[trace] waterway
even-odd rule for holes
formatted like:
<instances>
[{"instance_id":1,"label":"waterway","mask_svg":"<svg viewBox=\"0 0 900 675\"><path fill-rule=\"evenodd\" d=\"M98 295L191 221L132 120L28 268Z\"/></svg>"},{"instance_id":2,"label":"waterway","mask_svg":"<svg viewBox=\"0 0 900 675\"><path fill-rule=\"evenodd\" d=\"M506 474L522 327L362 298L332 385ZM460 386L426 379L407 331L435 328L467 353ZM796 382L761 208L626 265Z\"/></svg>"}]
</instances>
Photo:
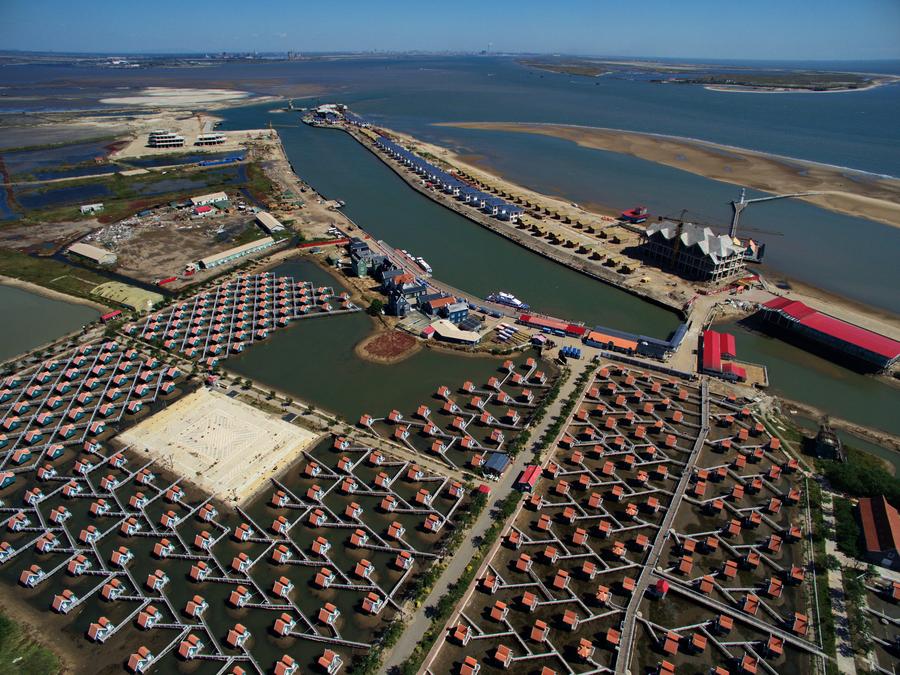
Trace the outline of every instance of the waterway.
<instances>
[{"instance_id":1,"label":"waterway","mask_svg":"<svg viewBox=\"0 0 900 675\"><path fill-rule=\"evenodd\" d=\"M399 247L406 248L428 259L434 268L436 277L475 293L501 285L545 311L574 318L589 319L584 312L586 307L597 307L594 323L654 334L645 327L663 311L632 296L609 289L596 282L544 260L446 210L413 191L377 159L342 132L286 125L277 128L296 171L327 196L346 200L345 211L365 229ZM739 358L768 366L772 390L854 422L900 434L894 410L900 409L900 391L877 380L858 374L781 341L748 331L742 324L733 324L726 327L737 335ZM266 112L259 106L228 110L225 125L236 127L264 126L256 116ZM366 334L361 324L354 340L349 340L344 353ZM563 304L571 298L596 304ZM684 173L653 165L655 170L680 174ZM618 161L629 163L633 158L612 155ZM562 142L543 138L537 140L554 145ZM669 328L659 327L655 334L663 336ZM521 274L522 265L530 265L528 274ZM241 359L253 358L254 349ZM594 152L584 151L593 160Z\"/></svg>"},{"instance_id":2,"label":"waterway","mask_svg":"<svg viewBox=\"0 0 900 675\"><path fill-rule=\"evenodd\" d=\"M567 140L504 132L453 129L453 133L439 138L461 153L475 155L482 166L514 182L576 203L620 207L642 204L654 215L677 217L687 208L684 218L721 227L732 218L730 202L738 197L739 189L733 184L701 177L679 169L622 154L582 147ZM796 279L839 295L900 313L900 296L895 290L900 284L900 273L893 262L900 239L895 228L869 220L832 212L799 200L784 200L752 206L740 217L745 235L767 243L764 272L771 280ZM849 250L866 250L866 256L847 256ZM766 196L760 191L748 190L748 198ZM757 234L751 228L765 231Z\"/></svg>"},{"instance_id":3,"label":"waterway","mask_svg":"<svg viewBox=\"0 0 900 675\"><path fill-rule=\"evenodd\" d=\"M677 317L671 312L557 264L512 243L415 192L376 157L343 132L313 128L296 122L292 125L279 125L278 130L288 156L297 173L328 198L345 200L344 212L361 227L377 238L425 257L434 270L435 277L456 287L483 297L493 291L504 290L514 293L538 311L592 325L601 324L662 338L667 337L677 324ZM262 128L274 116L267 114L270 106L249 106L226 111L222 128Z\"/></svg>"},{"instance_id":4,"label":"waterway","mask_svg":"<svg viewBox=\"0 0 900 675\"><path fill-rule=\"evenodd\" d=\"M6 330L0 332L0 360L4 360L53 340L64 334L77 329L97 318L100 313L88 306L52 299L15 287L0 285L0 306L4 316L10 320Z\"/></svg>"},{"instance_id":5,"label":"waterway","mask_svg":"<svg viewBox=\"0 0 900 675\"><path fill-rule=\"evenodd\" d=\"M739 321L716 325L718 329L735 334L737 353L740 360L764 364L767 368L771 391L785 397L806 403L832 415L866 426L877 428L900 436L900 419L896 413L900 408L900 388L883 382L871 376L860 374L773 337L746 328Z\"/></svg>"},{"instance_id":6,"label":"waterway","mask_svg":"<svg viewBox=\"0 0 900 675\"><path fill-rule=\"evenodd\" d=\"M440 385L459 386L464 380L484 381L497 370L499 361L495 358L465 356L427 348L396 364L384 365L362 360L354 354L354 347L373 331L373 320L362 312L326 318L300 320L285 329L273 332L267 340L228 360L226 366L231 371L257 380L297 398L317 405L354 423L363 412L385 417L393 407L411 413L420 403L430 403L432 395ZM275 275L288 275L320 284L334 286L336 280L311 262L293 260L272 269Z\"/></svg>"},{"instance_id":7,"label":"waterway","mask_svg":"<svg viewBox=\"0 0 900 675\"><path fill-rule=\"evenodd\" d=\"M528 69L509 57L372 56L356 58L256 64L215 64L199 69L142 68L140 73L84 67L76 80L68 66L28 65L4 67L0 84L9 87L8 101L0 110L105 107L98 101L110 92L150 86L205 86L212 81L259 93L293 95L296 87L319 87L328 94L295 101L298 105L339 99L378 123L482 157L511 178L539 191L554 192L579 203L596 203L619 209L646 203L656 215L676 214L687 207L688 217L723 224L729 221L729 203L738 194L736 187L674 169L662 170L656 165L522 134L494 134L432 126L441 121L500 121L580 124L694 138L879 174L900 176L900 126L894 122L900 103L900 84L849 93L755 95L708 91L701 87L654 84L654 73L634 72L599 78L577 77ZM889 260L900 236L898 229L788 200L753 206L742 216L745 226L784 233L768 237L767 267L775 273L899 313L900 297L890 289L900 287L900 269ZM900 72L900 62L843 63L817 63L814 67L867 72ZM313 157L326 173L332 163L348 173L356 167L340 158L321 153ZM297 115L282 114L259 120L289 125ZM757 67L810 67L802 63L756 63Z\"/></svg>"}]
</instances>

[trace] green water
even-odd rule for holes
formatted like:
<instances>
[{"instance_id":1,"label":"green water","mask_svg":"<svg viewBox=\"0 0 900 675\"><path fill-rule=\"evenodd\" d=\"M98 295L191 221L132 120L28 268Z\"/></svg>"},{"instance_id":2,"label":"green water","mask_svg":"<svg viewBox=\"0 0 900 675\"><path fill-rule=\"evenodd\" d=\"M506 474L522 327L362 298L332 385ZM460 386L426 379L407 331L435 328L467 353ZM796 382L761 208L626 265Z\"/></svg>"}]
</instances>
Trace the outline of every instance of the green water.
<instances>
[{"instance_id":1,"label":"green water","mask_svg":"<svg viewBox=\"0 0 900 675\"><path fill-rule=\"evenodd\" d=\"M837 417L900 435L900 418L896 415L900 407L900 389L870 376L860 374L778 339L748 329L738 322L719 324L716 328L735 334L738 359L767 366L770 390L785 397L806 403Z\"/></svg>"},{"instance_id":2,"label":"green water","mask_svg":"<svg viewBox=\"0 0 900 675\"><path fill-rule=\"evenodd\" d=\"M467 379L482 381L494 373L499 364L495 358L460 356L451 353L426 349L399 363L386 365L361 360L354 354L354 347L374 330L375 323L364 312L331 317L300 320L284 330L276 331L265 341L228 360L225 367L243 376L251 377L305 401L316 404L354 423L363 412L383 417L393 408L410 413L418 404L428 402L439 385L458 386ZM274 268L273 273L335 286L335 279L309 261L292 261Z\"/></svg>"},{"instance_id":3,"label":"green water","mask_svg":"<svg viewBox=\"0 0 900 675\"><path fill-rule=\"evenodd\" d=\"M0 285L0 307L6 317L12 319L5 330L0 333L0 360L4 360L53 340L86 324L97 319L99 313L90 307L48 298L19 288Z\"/></svg>"}]
</instances>

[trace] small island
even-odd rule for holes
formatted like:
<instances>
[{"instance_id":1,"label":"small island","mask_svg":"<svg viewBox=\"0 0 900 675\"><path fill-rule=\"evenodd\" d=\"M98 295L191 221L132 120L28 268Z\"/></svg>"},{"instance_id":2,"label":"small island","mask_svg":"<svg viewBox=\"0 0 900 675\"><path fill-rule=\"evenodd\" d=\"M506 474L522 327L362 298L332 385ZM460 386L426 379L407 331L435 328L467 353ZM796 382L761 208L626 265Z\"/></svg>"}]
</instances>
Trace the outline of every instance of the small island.
<instances>
[{"instance_id":1,"label":"small island","mask_svg":"<svg viewBox=\"0 0 900 675\"><path fill-rule=\"evenodd\" d=\"M673 77L653 81L663 83L686 84L701 85L710 90L723 91L784 92L842 92L867 89L897 80L892 76L879 77L860 73L786 71L782 72L728 73L711 74L693 77Z\"/></svg>"},{"instance_id":2,"label":"small island","mask_svg":"<svg viewBox=\"0 0 900 675\"><path fill-rule=\"evenodd\" d=\"M548 57L546 58L523 59L517 62L528 68L561 74L586 77L598 77L606 75L631 76L666 75L649 80L654 83L700 85L707 90L749 92L844 92L865 90L900 80L900 76L885 74L780 69L766 70L709 64L684 63L636 60L609 60L582 58Z\"/></svg>"}]
</instances>

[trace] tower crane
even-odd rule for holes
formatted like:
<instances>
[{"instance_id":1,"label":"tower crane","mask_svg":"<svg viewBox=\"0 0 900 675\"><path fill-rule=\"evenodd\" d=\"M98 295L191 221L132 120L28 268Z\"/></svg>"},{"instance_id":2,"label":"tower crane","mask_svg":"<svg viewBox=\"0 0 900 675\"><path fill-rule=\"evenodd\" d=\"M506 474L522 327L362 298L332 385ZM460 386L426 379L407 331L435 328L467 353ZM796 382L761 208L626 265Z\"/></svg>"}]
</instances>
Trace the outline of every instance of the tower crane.
<instances>
[{"instance_id":1,"label":"tower crane","mask_svg":"<svg viewBox=\"0 0 900 675\"><path fill-rule=\"evenodd\" d=\"M732 239L736 237L737 229L741 214L746 207L754 203L769 201L788 198L822 194L824 192L818 191L803 192L769 196L749 199L746 198L746 190L742 187L741 192L740 199L731 202L733 210L733 217L730 229L729 234Z\"/></svg>"},{"instance_id":2,"label":"tower crane","mask_svg":"<svg viewBox=\"0 0 900 675\"><path fill-rule=\"evenodd\" d=\"M748 227L744 227L741 231L772 236L783 236L784 232ZM714 223L692 217L691 222L697 225L708 227L716 231L722 230L723 226L718 223ZM678 216L668 214L660 217L678 222L684 222L686 216L690 213L698 214L691 212L687 209L682 209Z\"/></svg>"}]
</instances>

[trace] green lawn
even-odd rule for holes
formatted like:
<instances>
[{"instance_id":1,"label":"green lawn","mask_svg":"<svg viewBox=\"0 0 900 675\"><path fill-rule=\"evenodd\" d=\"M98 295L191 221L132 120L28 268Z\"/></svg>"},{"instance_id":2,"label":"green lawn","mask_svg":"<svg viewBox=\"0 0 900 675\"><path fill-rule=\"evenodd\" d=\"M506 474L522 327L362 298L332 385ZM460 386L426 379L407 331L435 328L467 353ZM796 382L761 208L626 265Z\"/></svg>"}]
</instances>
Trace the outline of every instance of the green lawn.
<instances>
[{"instance_id":1,"label":"green lawn","mask_svg":"<svg viewBox=\"0 0 900 675\"><path fill-rule=\"evenodd\" d=\"M33 675L48 675L61 672L61 668L58 658L50 651L32 640L22 631L21 627L0 613L0 674Z\"/></svg>"},{"instance_id":2,"label":"green lawn","mask_svg":"<svg viewBox=\"0 0 900 675\"><path fill-rule=\"evenodd\" d=\"M97 285L110 280L87 269L73 267L54 259L33 257L14 250L0 248L0 274L30 282L57 291L80 297L90 298L90 291Z\"/></svg>"}]
</instances>

